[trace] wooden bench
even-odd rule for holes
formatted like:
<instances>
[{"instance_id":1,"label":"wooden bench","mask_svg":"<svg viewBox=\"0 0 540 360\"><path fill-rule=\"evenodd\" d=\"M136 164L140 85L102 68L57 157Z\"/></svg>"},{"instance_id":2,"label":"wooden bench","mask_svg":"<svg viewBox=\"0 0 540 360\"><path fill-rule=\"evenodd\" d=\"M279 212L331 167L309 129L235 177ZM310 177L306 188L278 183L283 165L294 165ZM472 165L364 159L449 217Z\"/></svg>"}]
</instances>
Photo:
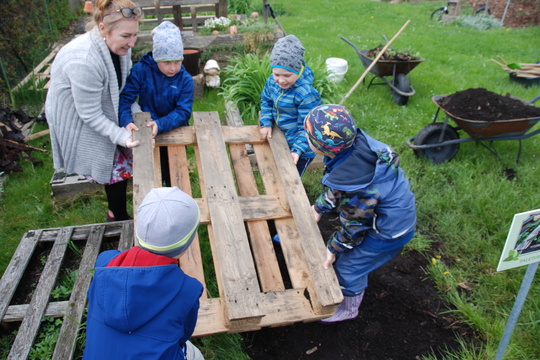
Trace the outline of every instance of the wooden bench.
<instances>
[{"instance_id":1,"label":"wooden bench","mask_svg":"<svg viewBox=\"0 0 540 360\"><path fill-rule=\"evenodd\" d=\"M156 137L156 147L152 149L150 129L143 125L150 120L149 113L135 114L135 120L141 130L136 135L142 144L134 150L133 200L135 210L150 188L162 186L159 147L167 147L172 185L192 194L201 208L201 224L199 235L180 262L184 271L204 284L217 283L216 293L205 292L201 301L198 322L193 336L201 336L224 332L240 332L317 320L331 315L343 299L334 271L324 269L325 245L311 212L310 204L282 133L277 128L271 141L261 141L258 126L222 126L216 112L194 112L194 126L182 127ZM133 245L133 224L136 220L130 221L27 231L0 281L0 317L3 323L21 324L8 359L26 359L38 332L42 317L64 318L53 359L69 359L73 356L78 332L86 310L87 290L91 281L91 270L100 251L113 247L123 250ZM67 255L74 244L83 249L75 285L69 301L48 301L64 263L72 255ZM29 304L11 304L27 268L35 265L44 245L50 248L41 275ZM245 145L250 145L255 157L256 167L250 162ZM280 238L280 245L270 239L275 227ZM211 249L212 261L204 260L204 248ZM204 271L211 266L215 271ZM260 173L260 182L255 181Z\"/></svg>"},{"instance_id":2,"label":"wooden bench","mask_svg":"<svg viewBox=\"0 0 540 360\"><path fill-rule=\"evenodd\" d=\"M182 31L188 30L189 26L193 33L197 33L198 27L204 25L205 20L216 17L227 17L227 0L141 0L136 2L143 10L145 17L143 23L156 26L169 17ZM213 15L203 15L200 13L213 13ZM181 16L186 13L191 15L187 16Z\"/></svg>"}]
</instances>

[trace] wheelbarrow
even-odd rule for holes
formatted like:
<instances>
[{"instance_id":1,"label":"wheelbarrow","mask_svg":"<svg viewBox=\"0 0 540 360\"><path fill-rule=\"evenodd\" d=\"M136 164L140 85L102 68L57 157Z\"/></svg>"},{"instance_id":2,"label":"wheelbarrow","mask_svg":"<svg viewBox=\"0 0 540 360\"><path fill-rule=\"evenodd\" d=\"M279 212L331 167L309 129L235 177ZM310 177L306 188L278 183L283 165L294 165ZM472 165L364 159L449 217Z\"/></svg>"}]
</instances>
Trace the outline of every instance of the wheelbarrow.
<instances>
[{"instance_id":1,"label":"wheelbarrow","mask_svg":"<svg viewBox=\"0 0 540 360\"><path fill-rule=\"evenodd\" d=\"M533 131L531 129L540 119L540 117L518 119L489 121L464 119L454 115L444 108L441 102L447 95L436 95L431 98L438 107L432 123L427 125L414 137L408 138L407 145L414 150L415 156L426 158L435 164L440 164L451 160L457 153L461 143L470 142L477 142L485 147L500 160L501 159L493 143L498 140L519 140L519 147L515 164L519 163L522 147L522 140L526 139L540 133L540 128ZM512 99L517 100L527 106L534 106L533 103L540 98L540 94L529 102L519 98L511 96ZM446 114L443 122L436 122L441 110ZM461 139L458 130L464 130L470 137ZM449 124L450 118L459 126L454 127Z\"/></svg>"},{"instance_id":2,"label":"wheelbarrow","mask_svg":"<svg viewBox=\"0 0 540 360\"><path fill-rule=\"evenodd\" d=\"M410 84L409 80L406 75L425 59L421 58L416 60L387 60L381 59L368 71L374 75L368 85L368 89L372 85L382 85L386 84L391 87L391 92L394 102L398 105L406 105L410 97L416 93L414 89ZM356 45L344 37L340 38L351 45L356 51L362 63L366 69L370 66L373 60L367 56L370 50L359 50ZM384 82L374 83L377 78ZM386 79L387 76L392 76L391 80Z\"/></svg>"}]
</instances>

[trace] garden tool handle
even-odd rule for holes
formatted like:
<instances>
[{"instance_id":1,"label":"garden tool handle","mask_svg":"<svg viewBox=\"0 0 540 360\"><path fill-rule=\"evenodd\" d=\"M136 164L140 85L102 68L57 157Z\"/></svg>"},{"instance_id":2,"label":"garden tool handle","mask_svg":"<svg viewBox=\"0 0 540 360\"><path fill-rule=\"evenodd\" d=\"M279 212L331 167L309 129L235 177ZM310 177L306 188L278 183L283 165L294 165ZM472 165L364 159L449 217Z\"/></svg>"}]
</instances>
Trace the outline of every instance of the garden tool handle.
<instances>
[{"instance_id":1,"label":"garden tool handle","mask_svg":"<svg viewBox=\"0 0 540 360\"><path fill-rule=\"evenodd\" d=\"M387 42L387 43L372 62L366 69L362 75L352 88L349 91L341 101L338 105L342 105L345 101L359 85L365 77L369 72L375 65L390 45L401 33L410 22L410 19L409 19L394 36L391 40Z\"/></svg>"}]
</instances>

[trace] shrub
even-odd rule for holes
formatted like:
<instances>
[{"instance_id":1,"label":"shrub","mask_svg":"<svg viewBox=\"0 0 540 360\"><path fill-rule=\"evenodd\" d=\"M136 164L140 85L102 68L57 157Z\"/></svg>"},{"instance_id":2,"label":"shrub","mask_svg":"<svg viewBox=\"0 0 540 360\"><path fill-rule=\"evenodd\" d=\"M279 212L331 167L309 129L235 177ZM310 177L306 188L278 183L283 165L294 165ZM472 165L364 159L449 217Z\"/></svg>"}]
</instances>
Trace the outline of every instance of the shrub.
<instances>
[{"instance_id":1,"label":"shrub","mask_svg":"<svg viewBox=\"0 0 540 360\"><path fill-rule=\"evenodd\" d=\"M503 23L491 15L480 14L476 15L463 15L456 18L452 23L452 24L463 27L467 27L476 29L481 30L485 30L501 28L503 25Z\"/></svg>"}]
</instances>

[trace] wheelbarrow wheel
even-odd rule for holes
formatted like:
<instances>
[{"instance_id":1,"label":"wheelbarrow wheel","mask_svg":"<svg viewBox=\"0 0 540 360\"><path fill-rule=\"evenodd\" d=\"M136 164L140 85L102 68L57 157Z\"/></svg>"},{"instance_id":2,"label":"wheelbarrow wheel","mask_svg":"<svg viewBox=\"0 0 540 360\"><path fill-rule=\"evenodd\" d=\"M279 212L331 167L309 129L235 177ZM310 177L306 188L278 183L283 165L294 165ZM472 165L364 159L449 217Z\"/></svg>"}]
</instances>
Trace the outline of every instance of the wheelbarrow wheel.
<instances>
[{"instance_id":1,"label":"wheelbarrow wheel","mask_svg":"<svg viewBox=\"0 0 540 360\"><path fill-rule=\"evenodd\" d=\"M394 77L393 82L393 86L402 92L407 93L411 92L410 83L405 74L399 73ZM394 101L398 105L406 105L409 99L409 96L404 96L396 92L392 87L391 91Z\"/></svg>"},{"instance_id":2,"label":"wheelbarrow wheel","mask_svg":"<svg viewBox=\"0 0 540 360\"><path fill-rule=\"evenodd\" d=\"M431 123L424 127L417 135L414 139L414 146L423 145L431 145L440 143L443 144L448 141L459 139L459 134L452 126L441 123ZM419 157L423 157L435 164L440 164L451 160L457 153L459 149L459 143L454 144L450 144L414 150L415 155Z\"/></svg>"}]
</instances>

